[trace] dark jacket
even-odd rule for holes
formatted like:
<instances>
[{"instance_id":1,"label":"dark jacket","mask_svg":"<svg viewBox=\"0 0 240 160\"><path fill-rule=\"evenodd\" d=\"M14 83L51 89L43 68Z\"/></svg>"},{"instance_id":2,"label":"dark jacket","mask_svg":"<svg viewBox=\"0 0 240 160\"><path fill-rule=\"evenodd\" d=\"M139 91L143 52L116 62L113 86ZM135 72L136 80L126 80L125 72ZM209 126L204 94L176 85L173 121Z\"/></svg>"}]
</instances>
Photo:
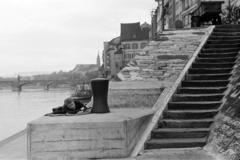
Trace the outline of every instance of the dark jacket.
<instances>
[{"instance_id":1,"label":"dark jacket","mask_svg":"<svg viewBox=\"0 0 240 160\"><path fill-rule=\"evenodd\" d=\"M79 101L74 101L75 105L75 109L71 109L67 107L63 106L57 107L52 109L53 113L51 114L64 114L68 113L71 114L75 114L80 111L81 111L81 108L85 108L83 109L83 113L87 108Z\"/></svg>"}]
</instances>

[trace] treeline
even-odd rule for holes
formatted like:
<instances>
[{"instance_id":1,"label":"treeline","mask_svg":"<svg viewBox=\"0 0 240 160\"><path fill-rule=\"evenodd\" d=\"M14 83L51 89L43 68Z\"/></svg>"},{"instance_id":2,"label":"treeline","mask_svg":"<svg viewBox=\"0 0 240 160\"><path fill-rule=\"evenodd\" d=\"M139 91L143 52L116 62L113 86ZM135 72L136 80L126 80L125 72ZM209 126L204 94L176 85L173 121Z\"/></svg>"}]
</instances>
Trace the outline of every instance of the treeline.
<instances>
[{"instance_id":1,"label":"treeline","mask_svg":"<svg viewBox=\"0 0 240 160\"><path fill-rule=\"evenodd\" d=\"M90 80L98 77L98 71L96 71L88 72L88 71L83 75L79 73L71 72L58 71L60 72L54 72L51 74L46 74L36 75L32 76L34 80L75 80L86 81L90 81Z\"/></svg>"},{"instance_id":2,"label":"treeline","mask_svg":"<svg viewBox=\"0 0 240 160\"><path fill-rule=\"evenodd\" d=\"M60 72L54 72L50 74L42 74L30 76L21 76L20 74L20 80L75 80L86 81L90 81L90 80L98 77L98 71L87 71L83 74L70 71L71 72L58 71ZM10 81L17 80L17 77L6 78L0 77L0 80L8 80Z\"/></svg>"}]
</instances>

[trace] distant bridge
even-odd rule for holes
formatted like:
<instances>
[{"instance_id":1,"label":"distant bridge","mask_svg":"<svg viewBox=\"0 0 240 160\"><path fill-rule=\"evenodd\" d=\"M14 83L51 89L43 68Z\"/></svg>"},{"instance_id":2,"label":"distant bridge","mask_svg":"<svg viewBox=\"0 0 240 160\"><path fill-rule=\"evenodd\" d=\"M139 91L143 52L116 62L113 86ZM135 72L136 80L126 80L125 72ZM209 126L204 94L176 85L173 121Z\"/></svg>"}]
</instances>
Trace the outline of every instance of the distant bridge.
<instances>
[{"instance_id":1,"label":"distant bridge","mask_svg":"<svg viewBox=\"0 0 240 160\"><path fill-rule=\"evenodd\" d=\"M27 85L25 84L36 83L40 83L40 82L44 84L44 90L49 90L49 86L52 84L71 84L71 85L83 83L85 82L86 83L88 82L77 80L22 80L18 79L17 81L0 81L0 84L6 84L12 86L13 91L22 91L22 86Z\"/></svg>"}]
</instances>

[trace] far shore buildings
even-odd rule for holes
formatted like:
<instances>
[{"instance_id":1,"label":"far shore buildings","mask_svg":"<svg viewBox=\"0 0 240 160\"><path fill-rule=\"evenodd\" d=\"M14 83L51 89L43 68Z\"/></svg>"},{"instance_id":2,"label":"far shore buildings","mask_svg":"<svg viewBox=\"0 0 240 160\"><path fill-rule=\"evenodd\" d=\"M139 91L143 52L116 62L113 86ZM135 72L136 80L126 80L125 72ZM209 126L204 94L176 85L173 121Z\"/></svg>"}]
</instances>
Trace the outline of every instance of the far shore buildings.
<instances>
[{"instance_id":1,"label":"far shore buildings","mask_svg":"<svg viewBox=\"0 0 240 160\"><path fill-rule=\"evenodd\" d=\"M96 60L96 64L77 64L71 72L79 74L81 76L86 76L84 75L88 72L100 71L99 70L101 66L100 58L99 54L99 52Z\"/></svg>"},{"instance_id":2,"label":"far shore buildings","mask_svg":"<svg viewBox=\"0 0 240 160\"><path fill-rule=\"evenodd\" d=\"M141 26L139 21L136 23L125 23L121 24L121 32L119 37L114 38L110 41L108 42L104 42L103 59L104 68L105 72L105 76L113 76L117 74L128 62L141 52L141 50L145 47L149 40L149 34L150 28L151 26L145 22Z\"/></svg>"}]
</instances>

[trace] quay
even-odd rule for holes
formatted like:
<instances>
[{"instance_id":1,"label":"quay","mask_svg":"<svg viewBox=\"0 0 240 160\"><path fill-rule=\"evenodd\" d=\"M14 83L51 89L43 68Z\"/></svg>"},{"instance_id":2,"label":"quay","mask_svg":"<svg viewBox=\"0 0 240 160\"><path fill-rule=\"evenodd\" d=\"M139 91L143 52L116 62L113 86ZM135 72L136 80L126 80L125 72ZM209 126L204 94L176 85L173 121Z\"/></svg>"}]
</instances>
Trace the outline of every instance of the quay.
<instances>
[{"instance_id":1,"label":"quay","mask_svg":"<svg viewBox=\"0 0 240 160\"><path fill-rule=\"evenodd\" d=\"M102 114L94 114L66 117L41 117L28 123L27 129L14 137L0 144L0 159L115 159L142 160L146 159L153 160L157 159L170 160L186 160L194 159L198 160L231 159L239 159L239 120L238 95L239 91L237 87L240 81L239 74L239 62L238 57L240 50L239 44L240 34L240 25L220 25L201 28L172 30L165 31L148 44L140 55L134 57L133 62L121 70L109 84L108 101L110 113ZM229 43L230 39L234 43Z\"/></svg>"}]
</instances>

